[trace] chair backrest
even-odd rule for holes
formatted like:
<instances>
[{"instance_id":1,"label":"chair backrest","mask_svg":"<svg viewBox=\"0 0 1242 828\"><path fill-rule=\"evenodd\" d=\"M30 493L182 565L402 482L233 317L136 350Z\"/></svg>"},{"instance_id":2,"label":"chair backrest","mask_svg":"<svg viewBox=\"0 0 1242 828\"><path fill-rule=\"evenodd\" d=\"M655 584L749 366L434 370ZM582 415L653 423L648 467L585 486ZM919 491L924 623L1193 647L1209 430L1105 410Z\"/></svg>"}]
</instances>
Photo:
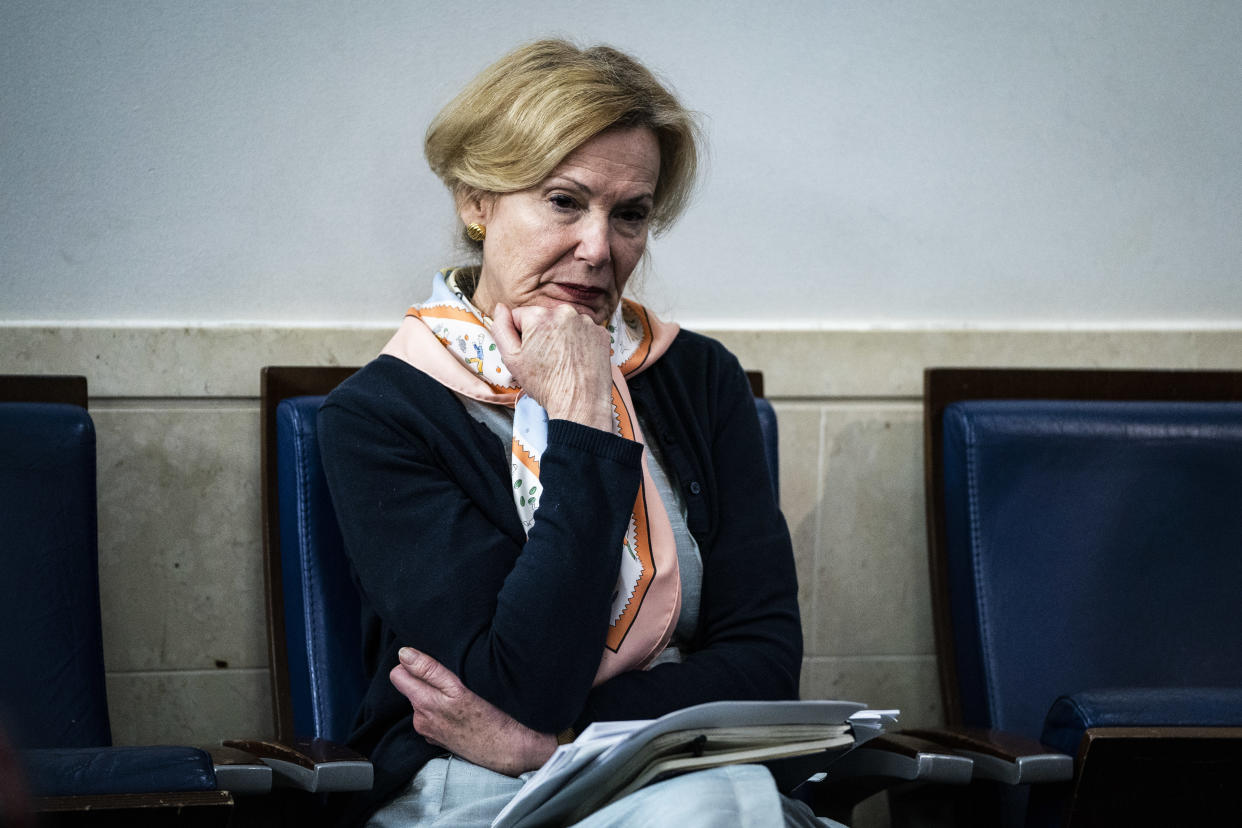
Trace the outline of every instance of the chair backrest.
<instances>
[{"instance_id":1,"label":"chair backrest","mask_svg":"<svg viewBox=\"0 0 1242 828\"><path fill-rule=\"evenodd\" d=\"M0 421L0 711L10 738L21 748L63 748L108 746L111 742L105 686L97 560L95 431L84 405L61 402L17 402L32 397L85 402L85 378L2 377L0 385Z\"/></svg>"},{"instance_id":2,"label":"chair backrest","mask_svg":"<svg viewBox=\"0 0 1242 828\"><path fill-rule=\"evenodd\" d=\"M266 367L261 374L263 529L270 671L277 739L287 743L296 738L322 738L344 743L365 687L361 649L359 603L320 461L316 428L317 411L325 395L357 368L327 367Z\"/></svg>"},{"instance_id":3,"label":"chair backrest","mask_svg":"<svg viewBox=\"0 0 1242 828\"><path fill-rule=\"evenodd\" d=\"M1048 708L1062 694L1113 687L1242 685L1242 619L1235 606L1242 583L1242 402L1242 376L1242 372L962 370L932 369L926 374L925 409L929 546L944 710L949 723L998 728L1039 739Z\"/></svg>"},{"instance_id":4,"label":"chair backrest","mask_svg":"<svg viewBox=\"0 0 1242 828\"><path fill-rule=\"evenodd\" d=\"M775 499L779 504L779 463L778 440L778 425L774 408L771 402L765 398L756 397L754 401L756 406L764 448L769 478Z\"/></svg>"},{"instance_id":5,"label":"chair backrest","mask_svg":"<svg viewBox=\"0 0 1242 828\"><path fill-rule=\"evenodd\" d=\"M747 371L746 375L750 384L759 422L769 476L775 500L779 503L779 452L778 448L779 436L775 410L770 400L765 397L763 373L759 371Z\"/></svg>"},{"instance_id":6,"label":"chair backrest","mask_svg":"<svg viewBox=\"0 0 1242 828\"><path fill-rule=\"evenodd\" d=\"M316 427L317 415L324 396L305 396L285 399L277 407L279 495L282 575L289 673L302 679L291 684L295 734L344 742L348 737L355 713L366 687L360 652L361 635L359 602L320 460Z\"/></svg>"},{"instance_id":7,"label":"chair backrest","mask_svg":"<svg viewBox=\"0 0 1242 828\"><path fill-rule=\"evenodd\" d=\"M327 393L357 369L353 368L267 367L262 373L264 554L268 599L269 653L278 739L323 738L344 743L366 686L361 653L360 606L319 458L316 430L317 411ZM773 489L777 487L777 422L769 401L756 397ZM752 387L762 391L762 376L751 374Z\"/></svg>"}]
</instances>

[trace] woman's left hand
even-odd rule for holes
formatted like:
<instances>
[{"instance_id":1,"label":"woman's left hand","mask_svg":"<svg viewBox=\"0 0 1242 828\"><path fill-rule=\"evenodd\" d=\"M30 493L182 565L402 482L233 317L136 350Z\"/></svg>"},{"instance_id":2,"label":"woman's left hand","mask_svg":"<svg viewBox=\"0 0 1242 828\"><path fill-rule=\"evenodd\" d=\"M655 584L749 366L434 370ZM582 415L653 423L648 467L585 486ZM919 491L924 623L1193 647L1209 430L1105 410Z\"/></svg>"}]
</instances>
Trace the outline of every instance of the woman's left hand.
<instances>
[{"instance_id":1,"label":"woman's left hand","mask_svg":"<svg viewBox=\"0 0 1242 828\"><path fill-rule=\"evenodd\" d=\"M525 392L547 410L551 419L566 419L606 431L613 428L612 383L608 329L594 323L590 316L563 305L553 308L530 305L510 309L502 302L493 307L490 331L505 364Z\"/></svg>"},{"instance_id":2,"label":"woman's left hand","mask_svg":"<svg viewBox=\"0 0 1242 828\"><path fill-rule=\"evenodd\" d=\"M390 681L412 704L414 729L431 743L475 764L512 777L541 766L556 748L556 736L541 733L526 727L501 710L468 689L455 674L431 657L406 646L399 651L400 662L390 672Z\"/></svg>"}]
</instances>

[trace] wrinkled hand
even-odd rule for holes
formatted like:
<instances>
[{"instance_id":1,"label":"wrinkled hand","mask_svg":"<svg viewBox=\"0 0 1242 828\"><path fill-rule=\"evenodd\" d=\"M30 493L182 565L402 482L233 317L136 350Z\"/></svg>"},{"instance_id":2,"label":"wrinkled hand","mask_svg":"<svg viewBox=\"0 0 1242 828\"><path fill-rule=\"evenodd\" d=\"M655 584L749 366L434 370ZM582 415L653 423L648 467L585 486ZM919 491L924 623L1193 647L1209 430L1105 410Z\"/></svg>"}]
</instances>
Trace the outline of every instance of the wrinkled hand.
<instances>
[{"instance_id":1,"label":"wrinkled hand","mask_svg":"<svg viewBox=\"0 0 1242 828\"><path fill-rule=\"evenodd\" d=\"M556 736L538 732L526 727L467 688L454 673L426 654L407 647L399 652L400 662L390 672L390 680L397 690L409 700L413 708L413 725L415 730L430 742L477 765L511 776L540 767L556 748Z\"/></svg>"},{"instance_id":2,"label":"wrinkled hand","mask_svg":"<svg viewBox=\"0 0 1242 828\"><path fill-rule=\"evenodd\" d=\"M491 332L505 365L521 385L524 391L547 410L550 418L569 420L604 430L612 431L612 382L609 335L606 328L596 324L590 317L564 305L553 308L527 305L512 309L498 303L493 311Z\"/></svg>"}]
</instances>

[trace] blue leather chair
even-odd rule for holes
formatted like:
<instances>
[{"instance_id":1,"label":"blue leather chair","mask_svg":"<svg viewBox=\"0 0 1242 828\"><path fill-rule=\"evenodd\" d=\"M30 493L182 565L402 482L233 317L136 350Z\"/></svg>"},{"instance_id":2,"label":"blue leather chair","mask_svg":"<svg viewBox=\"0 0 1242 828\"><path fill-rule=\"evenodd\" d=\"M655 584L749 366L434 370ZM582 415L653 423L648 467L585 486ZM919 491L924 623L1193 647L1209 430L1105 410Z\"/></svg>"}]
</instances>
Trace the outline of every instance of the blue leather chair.
<instances>
[{"instance_id":1,"label":"blue leather chair","mask_svg":"<svg viewBox=\"0 0 1242 828\"><path fill-rule=\"evenodd\" d=\"M287 399L314 395L319 399L357 369L337 367L267 367L261 373L261 453L263 542L268 631L268 655L276 740L231 740L224 743L258 756L273 769L277 784L313 793L368 790L374 782L369 760L344 746L363 688L359 605L320 464L314 421L319 401L308 407L281 404Z\"/></svg>"},{"instance_id":2,"label":"blue leather chair","mask_svg":"<svg viewBox=\"0 0 1242 828\"><path fill-rule=\"evenodd\" d=\"M294 734L345 742L367 683L361 653L360 606L320 460L316 423L324 394L283 399L276 407L276 478L286 658L290 694L288 714L292 714Z\"/></svg>"},{"instance_id":3,"label":"blue leather chair","mask_svg":"<svg viewBox=\"0 0 1242 828\"><path fill-rule=\"evenodd\" d=\"M1236 817L1233 799L1212 798L1217 775L1242 771L1242 616L1237 607L1242 588L1242 372L929 370L926 380L928 528L944 707L948 724L975 728L958 746L986 754L1002 767L995 730L1043 744L1025 754L1076 760L1074 783L1032 788L1030 825L1164 818L1182 822ZM1025 806L1019 788L999 796L1009 822L1020 822ZM1003 756L1015 769L1023 760L1022 750Z\"/></svg>"},{"instance_id":4,"label":"blue leather chair","mask_svg":"<svg viewBox=\"0 0 1242 828\"><path fill-rule=\"evenodd\" d=\"M780 498L779 469L778 425L774 408L772 404L767 398L760 396L755 396L754 400L762 434L767 465L774 496L779 504Z\"/></svg>"},{"instance_id":5,"label":"blue leather chair","mask_svg":"<svg viewBox=\"0 0 1242 828\"><path fill-rule=\"evenodd\" d=\"M231 795L218 789L212 756L192 747L113 747L106 699L97 566L95 431L86 407L85 378L0 377L0 666L0 714L4 730L15 744L38 811L72 811L108 809L117 795L153 794L169 804L231 805ZM31 397L63 402L29 402ZM131 796L128 805L141 804Z\"/></svg>"}]
</instances>

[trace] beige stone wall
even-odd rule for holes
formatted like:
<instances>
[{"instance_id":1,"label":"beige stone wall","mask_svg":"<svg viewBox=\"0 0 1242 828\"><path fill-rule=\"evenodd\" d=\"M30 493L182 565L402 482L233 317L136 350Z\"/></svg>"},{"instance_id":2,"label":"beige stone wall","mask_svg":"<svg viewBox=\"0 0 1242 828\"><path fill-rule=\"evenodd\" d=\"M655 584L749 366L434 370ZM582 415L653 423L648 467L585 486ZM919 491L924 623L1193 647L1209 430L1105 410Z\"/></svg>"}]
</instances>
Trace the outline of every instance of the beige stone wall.
<instances>
[{"instance_id":1,"label":"beige stone wall","mask_svg":"<svg viewBox=\"0 0 1242 828\"><path fill-rule=\"evenodd\" d=\"M258 384L260 366L271 364L362 364L386 340L387 330L334 328L0 326L0 373L81 373L88 377L98 438L100 562L109 697L116 743L214 742L224 737L271 735L263 619L259 498ZM710 331L734 350L748 368L762 370L780 422L782 504L795 542L806 645L802 692L808 697L857 698L875 706L901 707L905 724L935 723L939 717L924 537L920 393L923 367L938 365L1199 368L1242 368L1241 328L1212 330L1004 331Z\"/></svg>"}]
</instances>

